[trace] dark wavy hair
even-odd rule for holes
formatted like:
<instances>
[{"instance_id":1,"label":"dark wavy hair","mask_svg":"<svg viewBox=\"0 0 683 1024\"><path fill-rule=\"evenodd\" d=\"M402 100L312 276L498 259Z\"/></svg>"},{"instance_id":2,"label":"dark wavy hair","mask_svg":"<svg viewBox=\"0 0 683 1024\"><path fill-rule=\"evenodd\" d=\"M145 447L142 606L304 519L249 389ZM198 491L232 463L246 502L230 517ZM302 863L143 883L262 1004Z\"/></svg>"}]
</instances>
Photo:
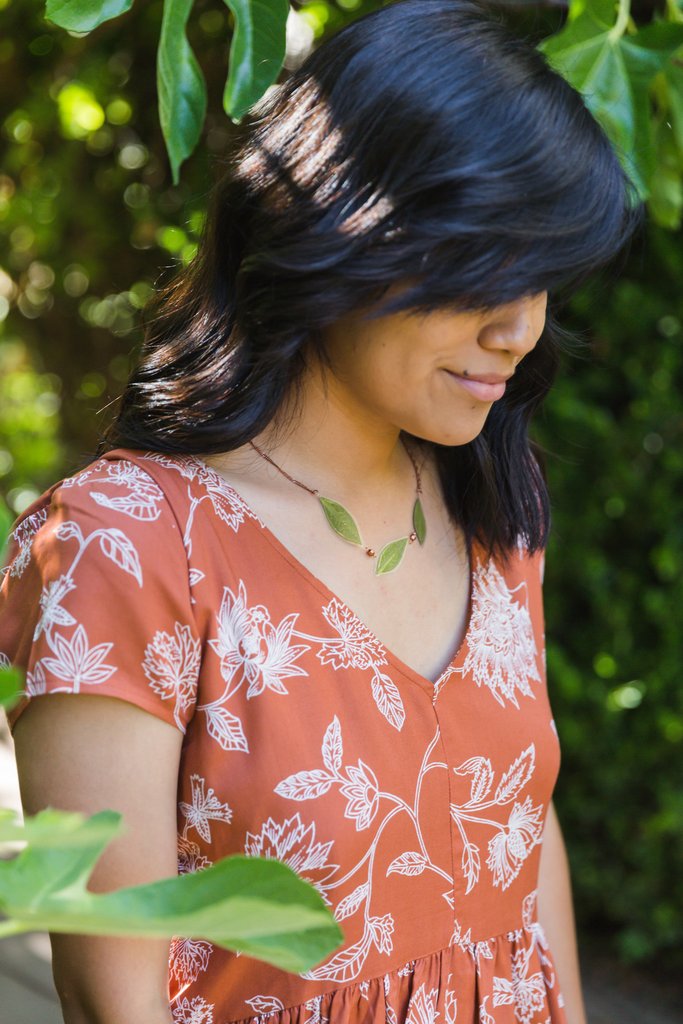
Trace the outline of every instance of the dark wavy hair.
<instances>
[{"instance_id":1,"label":"dark wavy hair","mask_svg":"<svg viewBox=\"0 0 683 1024\"><path fill-rule=\"evenodd\" d=\"M551 511L540 454L528 439L528 422L552 384L563 345L570 337L555 321L553 305L621 251L642 219L642 209L610 143L579 95L530 42L515 37L501 18L469 0L399 0L353 22L319 46L300 67L261 101L241 124L224 173L214 189L197 258L151 301L141 353L126 385L115 420L100 436L96 457L118 446L172 453L219 453L244 445L271 422L287 397L296 395L310 354L325 358L320 331L346 313L375 303L374 316L404 310L486 310L547 289L551 300L542 338L520 365L503 398L492 406L481 434L464 446L433 446L448 507L470 542L474 537L504 558L521 539L531 553L546 545ZM382 304L392 284L410 284Z\"/></svg>"}]
</instances>

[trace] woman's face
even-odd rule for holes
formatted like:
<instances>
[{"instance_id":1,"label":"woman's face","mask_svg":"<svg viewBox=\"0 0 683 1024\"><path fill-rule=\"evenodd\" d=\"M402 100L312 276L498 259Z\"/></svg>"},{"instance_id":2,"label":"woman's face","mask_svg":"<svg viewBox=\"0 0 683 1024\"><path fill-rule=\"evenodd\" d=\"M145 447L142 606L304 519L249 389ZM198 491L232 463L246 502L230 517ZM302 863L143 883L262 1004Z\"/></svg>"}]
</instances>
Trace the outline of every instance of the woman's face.
<instances>
[{"instance_id":1,"label":"woman's face","mask_svg":"<svg viewBox=\"0 0 683 1024\"><path fill-rule=\"evenodd\" d=\"M517 363L535 347L545 324L547 292L540 292L485 312L441 311L425 314L405 311L365 321L360 313L349 314L325 330L323 337L330 359L335 400L343 402L350 413L355 412L386 428L391 427L442 445L460 445L472 441L481 431L491 407L505 393L504 379L513 375Z\"/></svg>"}]
</instances>

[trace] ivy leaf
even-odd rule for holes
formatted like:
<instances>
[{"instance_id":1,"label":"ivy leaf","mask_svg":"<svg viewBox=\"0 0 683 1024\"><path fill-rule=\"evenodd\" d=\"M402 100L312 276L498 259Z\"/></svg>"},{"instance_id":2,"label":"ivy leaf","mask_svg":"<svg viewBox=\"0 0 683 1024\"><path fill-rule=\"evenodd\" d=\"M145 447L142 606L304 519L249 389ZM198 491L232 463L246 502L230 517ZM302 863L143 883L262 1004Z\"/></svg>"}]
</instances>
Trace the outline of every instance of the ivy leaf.
<instances>
[{"instance_id":1,"label":"ivy leaf","mask_svg":"<svg viewBox=\"0 0 683 1024\"><path fill-rule=\"evenodd\" d=\"M289 12L289 0L224 0L234 15L234 26L229 59L229 72L224 91L223 103L226 113L235 121L239 121L250 107L261 98L269 86L275 82L285 57L286 25Z\"/></svg>"},{"instance_id":2,"label":"ivy leaf","mask_svg":"<svg viewBox=\"0 0 683 1024\"><path fill-rule=\"evenodd\" d=\"M362 546L361 536L356 522L352 515L340 504L330 499L319 496L319 500L329 524L337 534L350 543Z\"/></svg>"},{"instance_id":3,"label":"ivy leaf","mask_svg":"<svg viewBox=\"0 0 683 1024\"><path fill-rule=\"evenodd\" d=\"M669 110L674 136L678 148L683 158L683 65L670 61L665 70Z\"/></svg>"},{"instance_id":4,"label":"ivy leaf","mask_svg":"<svg viewBox=\"0 0 683 1024\"><path fill-rule=\"evenodd\" d=\"M657 169L657 148L651 109L650 91L653 81L671 62L671 58L683 45L683 24L659 22L651 24L639 30L636 36L624 36L620 42L626 68L636 97L635 114L634 158L641 169L648 188L646 194L650 194L653 178Z\"/></svg>"},{"instance_id":5,"label":"ivy leaf","mask_svg":"<svg viewBox=\"0 0 683 1024\"><path fill-rule=\"evenodd\" d=\"M206 869L134 887L103 893L91 893L85 885L107 842L119 832L121 815L108 810L85 819L80 815L49 810L34 817L23 830L43 839L28 846L12 860L0 860L0 910L7 920L0 922L0 933L41 930L67 933L201 938L227 949L240 951L288 971L299 972L310 969L340 944L344 936L318 891L285 864L275 859L237 855L222 859ZM6 815L0 815L0 826L7 832Z\"/></svg>"},{"instance_id":6,"label":"ivy leaf","mask_svg":"<svg viewBox=\"0 0 683 1024\"><path fill-rule=\"evenodd\" d=\"M408 537L403 537L388 543L383 547L378 556L375 574L385 574L393 571L398 567L402 560L408 541Z\"/></svg>"},{"instance_id":7,"label":"ivy leaf","mask_svg":"<svg viewBox=\"0 0 683 1024\"><path fill-rule=\"evenodd\" d=\"M603 0L593 0L578 15L569 20L561 31L543 41L539 46L553 66L583 94L586 104L603 127L616 149L624 167L636 186L641 198L648 198L654 168L654 155L649 93L650 83L683 43L683 25L667 22L655 23L639 30L633 37L615 32L614 5Z\"/></svg>"},{"instance_id":8,"label":"ivy leaf","mask_svg":"<svg viewBox=\"0 0 683 1024\"><path fill-rule=\"evenodd\" d=\"M187 22L194 0L164 0L161 31L157 56L157 81L160 122L172 170L174 184L178 183L180 166L195 148L200 136L206 112L207 96L204 77L188 42L185 32Z\"/></svg>"},{"instance_id":9,"label":"ivy leaf","mask_svg":"<svg viewBox=\"0 0 683 1024\"><path fill-rule=\"evenodd\" d=\"M681 226L683 211L683 184L680 173L683 169L683 155L677 146L675 136L671 126L664 121L656 126L655 134L657 150L657 169L652 181L652 193L650 201L650 207L657 223L674 230Z\"/></svg>"},{"instance_id":10,"label":"ivy leaf","mask_svg":"<svg viewBox=\"0 0 683 1024\"><path fill-rule=\"evenodd\" d=\"M413 527L419 543L421 546L424 542L426 537L426 522L422 505L420 498L417 497L413 509Z\"/></svg>"},{"instance_id":11,"label":"ivy leaf","mask_svg":"<svg viewBox=\"0 0 683 1024\"><path fill-rule=\"evenodd\" d=\"M126 12L132 7L133 0L47 0L45 17L56 25L70 31L88 33L101 24Z\"/></svg>"}]
</instances>

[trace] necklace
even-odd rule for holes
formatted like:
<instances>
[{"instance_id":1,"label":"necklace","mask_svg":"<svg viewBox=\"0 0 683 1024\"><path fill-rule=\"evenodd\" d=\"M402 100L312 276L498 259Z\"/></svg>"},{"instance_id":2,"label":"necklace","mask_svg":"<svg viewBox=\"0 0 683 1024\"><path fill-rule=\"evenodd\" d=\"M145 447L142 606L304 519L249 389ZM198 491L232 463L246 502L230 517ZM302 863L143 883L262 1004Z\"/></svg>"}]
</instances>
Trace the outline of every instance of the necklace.
<instances>
[{"instance_id":1,"label":"necklace","mask_svg":"<svg viewBox=\"0 0 683 1024\"><path fill-rule=\"evenodd\" d=\"M420 471L415 458L403 441L401 441L413 465L416 483L416 495L412 512L412 529L409 534L389 542L377 553L374 549L364 544L356 521L350 512L340 503L321 495L317 488L312 488L290 475L252 441L250 445L264 459L290 481L318 499L328 523L334 532L344 540L363 549L369 558L376 558L375 575L385 574L396 570L403 559L407 547L416 540L423 546L426 536L426 523L421 500L422 489Z\"/></svg>"}]
</instances>

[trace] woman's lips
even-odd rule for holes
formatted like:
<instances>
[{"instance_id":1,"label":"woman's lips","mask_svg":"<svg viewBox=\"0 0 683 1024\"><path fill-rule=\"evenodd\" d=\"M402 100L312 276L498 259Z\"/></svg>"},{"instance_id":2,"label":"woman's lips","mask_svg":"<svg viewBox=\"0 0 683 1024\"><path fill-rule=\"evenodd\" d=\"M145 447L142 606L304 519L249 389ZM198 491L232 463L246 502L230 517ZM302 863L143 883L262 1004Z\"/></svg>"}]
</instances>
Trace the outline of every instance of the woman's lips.
<instances>
[{"instance_id":1,"label":"woman's lips","mask_svg":"<svg viewBox=\"0 0 683 1024\"><path fill-rule=\"evenodd\" d=\"M488 383L470 378L466 378L446 370L445 372L460 385L476 398L485 402L490 402L495 401L503 397L506 389L506 382L504 381L497 383Z\"/></svg>"}]
</instances>

